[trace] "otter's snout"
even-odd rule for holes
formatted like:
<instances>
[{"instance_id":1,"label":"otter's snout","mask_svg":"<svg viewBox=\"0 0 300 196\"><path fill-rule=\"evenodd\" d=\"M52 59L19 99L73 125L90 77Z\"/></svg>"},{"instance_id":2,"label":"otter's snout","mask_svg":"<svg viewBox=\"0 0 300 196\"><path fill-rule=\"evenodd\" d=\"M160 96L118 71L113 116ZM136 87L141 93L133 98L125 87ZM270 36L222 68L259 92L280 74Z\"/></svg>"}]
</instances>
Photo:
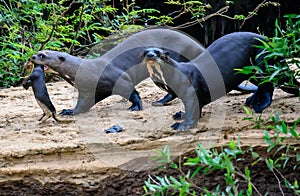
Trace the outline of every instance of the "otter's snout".
<instances>
[{"instance_id":1,"label":"otter's snout","mask_svg":"<svg viewBox=\"0 0 300 196\"><path fill-rule=\"evenodd\" d=\"M151 57L149 58L154 57L155 57L155 54L153 52L149 52L144 56L147 57Z\"/></svg>"},{"instance_id":2,"label":"otter's snout","mask_svg":"<svg viewBox=\"0 0 300 196\"><path fill-rule=\"evenodd\" d=\"M38 61L43 61L45 58L46 56L47 55L42 52L38 52L37 54L31 56L31 61L35 62L36 64L37 62Z\"/></svg>"},{"instance_id":3,"label":"otter's snout","mask_svg":"<svg viewBox=\"0 0 300 196\"><path fill-rule=\"evenodd\" d=\"M31 60L34 60L38 57L36 55L32 55Z\"/></svg>"},{"instance_id":4,"label":"otter's snout","mask_svg":"<svg viewBox=\"0 0 300 196\"><path fill-rule=\"evenodd\" d=\"M146 49L143 55L143 57L150 58L160 57L161 55L161 51L157 50L159 49L153 48L149 48L147 49Z\"/></svg>"}]
</instances>

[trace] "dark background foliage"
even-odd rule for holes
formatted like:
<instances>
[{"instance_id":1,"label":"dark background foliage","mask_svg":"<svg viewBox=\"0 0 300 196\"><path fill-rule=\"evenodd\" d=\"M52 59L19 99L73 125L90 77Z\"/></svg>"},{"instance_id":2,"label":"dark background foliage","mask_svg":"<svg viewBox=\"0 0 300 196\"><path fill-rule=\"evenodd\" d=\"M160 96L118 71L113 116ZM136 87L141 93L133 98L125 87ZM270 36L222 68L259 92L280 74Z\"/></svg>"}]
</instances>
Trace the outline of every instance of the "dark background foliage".
<instances>
[{"instance_id":1,"label":"dark background foliage","mask_svg":"<svg viewBox=\"0 0 300 196\"><path fill-rule=\"evenodd\" d=\"M64 0L30 0L30 1L5 0L0 2L0 49L0 87L6 87L19 85L22 80L22 76L26 75L23 66L30 56L41 49L47 49L65 51L75 55L85 55L90 47L104 39L109 35L135 31L142 28L146 25L165 25L175 27L183 31L192 36L206 46L219 37L225 34L236 31L248 31L257 32L269 36L274 36L274 21L279 18L279 26L284 25L284 20L283 15L291 13L295 13L299 12L299 7L295 6L294 0L277 0L270 3L262 0L236 0L232 1L218 0L190 1L179 1L176 3L169 3L165 0L156 1L146 0L135 1L127 0L123 1L117 0L105 0L96 2L91 0L80 1ZM216 14L218 11L228 5L227 11L220 14Z\"/></svg>"}]
</instances>

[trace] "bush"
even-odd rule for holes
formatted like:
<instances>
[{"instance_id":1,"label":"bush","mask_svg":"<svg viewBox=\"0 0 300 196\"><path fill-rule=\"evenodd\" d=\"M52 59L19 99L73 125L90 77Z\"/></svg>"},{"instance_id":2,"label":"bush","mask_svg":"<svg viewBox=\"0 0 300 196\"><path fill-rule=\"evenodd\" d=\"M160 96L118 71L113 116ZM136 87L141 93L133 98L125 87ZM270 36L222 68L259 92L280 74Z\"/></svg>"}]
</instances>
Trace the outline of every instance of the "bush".
<instances>
[{"instance_id":1,"label":"bush","mask_svg":"<svg viewBox=\"0 0 300 196\"><path fill-rule=\"evenodd\" d=\"M42 49L47 49L68 52L72 54L79 54L82 49L88 48L98 43L105 36L116 32L133 31L142 27L134 24L141 20L145 20L146 15L157 11L153 9L142 9L136 8L134 3L128 5L122 10L120 15L117 15L117 9L111 6L106 4L106 1L94 1L90 0L84 3L73 1L60 0L50 3L41 2L37 0L20 0L12 0L10 1L2 1L0 4L0 23L2 27L1 31L0 42L1 49L0 54L0 87L7 87L18 84L24 71L23 65L33 54Z\"/></svg>"},{"instance_id":2,"label":"bush","mask_svg":"<svg viewBox=\"0 0 300 196\"><path fill-rule=\"evenodd\" d=\"M278 23L278 20L276 20L275 27L275 35L273 38L269 38L265 41L261 40L262 45L256 47L263 50L256 58L262 57L260 55L265 55L262 62L266 70L262 70L260 67L254 66L249 66L237 71L244 74L255 74L250 78L257 80L257 77L263 77L261 84L267 82L271 82L275 85L278 85L279 81L287 77L290 78L288 82L279 85L295 87L294 78L300 79L300 19L300 15L291 14L284 17L287 18L285 28L281 28ZM276 64L270 65L270 62L274 62L275 60Z\"/></svg>"},{"instance_id":3,"label":"bush","mask_svg":"<svg viewBox=\"0 0 300 196\"><path fill-rule=\"evenodd\" d=\"M257 153L252 146L241 148L241 142L239 137L237 142L231 141L223 148L216 148L206 149L199 143L194 156L188 156L183 158L179 158L179 162L171 160L171 153L168 145L163 149L156 158L161 165L163 169L175 170L178 175L152 176L150 175L144 185L145 195L182 195L180 196L190 195L269 195L258 188L255 182L256 178L251 176L254 165L258 165L259 171L268 173L268 169L278 182L278 190L284 195L284 190L292 192L296 195L300 194L299 176L295 179L289 179L281 172L287 170L289 171L284 173L288 176L290 172L298 173L297 169L300 165L300 153L299 149L300 139L300 133L295 130L300 122L300 117L290 126L285 122L280 119L278 113L271 115L264 120L261 116L257 117L246 108L244 109L248 115L244 120L248 120L254 123L254 127L264 129L264 137L265 141L268 146L264 155ZM202 177L203 181L207 181L206 176L211 176L215 176L214 180L219 179L217 182L208 182L205 184L216 184L213 190L195 182L197 177ZM246 158L253 161L245 163ZM263 171L261 166L265 166L267 170ZM264 176L260 172L259 176ZM290 168L287 168L288 164Z\"/></svg>"},{"instance_id":4,"label":"bush","mask_svg":"<svg viewBox=\"0 0 300 196\"><path fill-rule=\"evenodd\" d=\"M179 28L186 28L204 22L208 19L215 16L228 17L225 13L229 10L229 5L235 4L231 1L215 12L208 14L206 11L212 8L209 4L199 1L165 0L165 4L179 8L170 15L163 15L154 9L142 9L136 6L135 1L123 1L123 7L119 9L111 5L114 1L103 0L99 1L88 0L84 1L66 0L45 1L33 0L10 0L10 1L0 1L0 22L1 26L0 33L0 45L1 49L0 54L2 58L0 60L0 87L8 87L12 85L19 85L22 74L24 75L23 65L29 58L33 54L42 49L48 49L68 52L74 55L85 55L91 47L98 43L107 36L113 34L122 34L128 32L134 32L144 27L146 23L164 26L170 24ZM257 13L260 8L268 5L279 6L279 4L274 2L267 2L263 1L253 11L248 13L248 16L230 18L234 20L242 20L243 23ZM190 19L177 26L172 21L181 17L187 17Z\"/></svg>"}]
</instances>

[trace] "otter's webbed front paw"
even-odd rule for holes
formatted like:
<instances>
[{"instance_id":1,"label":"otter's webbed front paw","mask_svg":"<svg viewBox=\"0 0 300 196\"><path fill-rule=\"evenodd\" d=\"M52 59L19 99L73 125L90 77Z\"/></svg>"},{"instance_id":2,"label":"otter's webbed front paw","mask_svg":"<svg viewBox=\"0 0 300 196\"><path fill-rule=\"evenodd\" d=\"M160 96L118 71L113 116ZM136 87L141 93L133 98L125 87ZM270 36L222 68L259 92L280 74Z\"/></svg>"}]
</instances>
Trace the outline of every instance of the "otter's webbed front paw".
<instances>
[{"instance_id":1,"label":"otter's webbed front paw","mask_svg":"<svg viewBox=\"0 0 300 196\"><path fill-rule=\"evenodd\" d=\"M133 105L128 108L128 109L132 111L141 111L142 109L142 105L140 104L131 104Z\"/></svg>"},{"instance_id":2,"label":"otter's webbed front paw","mask_svg":"<svg viewBox=\"0 0 300 196\"><path fill-rule=\"evenodd\" d=\"M170 104L169 102L175 99L176 96L171 95L173 94L168 93L166 96L159 100L154 102L152 102L152 106L164 106Z\"/></svg>"},{"instance_id":3,"label":"otter's webbed front paw","mask_svg":"<svg viewBox=\"0 0 300 196\"><path fill-rule=\"evenodd\" d=\"M180 123L178 122L177 122L171 126L174 130L185 131L195 126L196 124L194 122L190 122L184 121Z\"/></svg>"},{"instance_id":4,"label":"otter's webbed front paw","mask_svg":"<svg viewBox=\"0 0 300 196\"><path fill-rule=\"evenodd\" d=\"M72 109L63 109L59 114L63 115L67 115L71 116L74 115L74 110Z\"/></svg>"},{"instance_id":5,"label":"otter's webbed front paw","mask_svg":"<svg viewBox=\"0 0 300 196\"><path fill-rule=\"evenodd\" d=\"M272 83L265 83L259 86L258 85L258 89L251 97L247 98L246 103L246 105L251 107L252 106L256 113L262 113L262 111L266 108L271 105L274 88Z\"/></svg>"},{"instance_id":6,"label":"otter's webbed front paw","mask_svg":"<svg viewBox=\"0 0 300 196\"><path fill-rule=\"evenodd\" d=\"M129 108L129 110L134 111L141 111L142 109L142 103L139 96L138 92L135 90L134 90L131 95L129 99L130 102L132 102L132 104Z\"/></svg>"},{"instance_id":7,"label":"otter's webbed front paw","mask_svg":"<svg viewBox=\"0 0 300 196\"><path fill-rule=\"evenodd\" d=\"M132 104L128 109L131 111L139 111L143 110L142 102L139 100L137 101L132 103Z\"/></svg>"}]
</instances>

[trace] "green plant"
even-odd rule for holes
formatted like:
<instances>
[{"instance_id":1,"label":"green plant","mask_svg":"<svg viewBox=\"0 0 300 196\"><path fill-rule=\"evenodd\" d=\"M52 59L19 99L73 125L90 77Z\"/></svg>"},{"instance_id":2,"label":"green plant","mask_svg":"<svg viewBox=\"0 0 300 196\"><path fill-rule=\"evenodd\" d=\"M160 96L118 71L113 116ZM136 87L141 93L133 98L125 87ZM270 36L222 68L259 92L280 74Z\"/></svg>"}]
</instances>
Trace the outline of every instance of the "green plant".
<instances>
[{"instance_id":1,"label":"green plant","mask_svg":"<svg viewBox=\"0 0 300 196\"><path fill-rule=\"evenodd\" d=\"M142 27L133 24L146 14L157 12L153 9L140 9L136 7L134 3L129 4L121 12L121 16L117 15L118 9L106 4L107 1L95 1L89 0L84 2L60 0L59 1L47 3L36 0L24 1L10 0L12 1L4 1L0 3L0 22L1 26L0 43L1 50L0 53L0 87L7 87L18 84L23 74L23 64L29 59L31 55L42 49L65 51L75 55L78 55L82 49L88 49L101 41L105 35L109 35L116 32L133 31Z\"/></svg>"},{"instance_id":2,"label":"green plant","mask_svg":"<svg viewBox=\"0 0 300 196\"><path fill-rule=\"evenodd\" d=\"M273 38L268 38L264 41L265 40L258 40L263 44L254 46L263 51L259 54L258 54L256 58L263 58L262 63L265 69L255 66L250 65L242 69L238 70L237 69L238 73L247 74L255 74L250 78L256 80L259 78L257 77L262 78L260 84L267 82L271 82L275 85L279 85L277 84L284 80L284 84L280 84L281 85L295 87L294 80L292 79L296 78L299 79L300 75L300 59L298 58L300 54L300 15L291 14L284 16L288 19L286 21L286 25L283 29L279 25L278 20L276 20L275 25L275 34ZM286 77L290 78L287 82L285 79Z\"/></svg>"},{"instance_id":3,"label":"green plant","mask_svg":"<svg viewBox=\"0 0 300 196\"><path fill-rule=\"evenodd\" d=\"M263 195L253 182L251 168L259 163L264 163L268 170L271 171L278 183L279 189L284 196L283 186L294 191L295 196L300 194L299 179L292 179L293 182L285 177L281 171L287 168L288 162L294 171L300 166L300 155L299 151L300 137L300 133L296 131L300 122L300 117L292 123L287 123L279 118L279 113L271 114L265 119L260 114L257 118L248 108L244 107L247 115L244 119L254 123L253 127L261 129L264 129L264 138L268 146L266 149L267 156L258 154L251 146L242 148L240 138L238 138L237 143L231 141L224 148L216 149L218 148L205 149L200 143L194 157L190 157L180 158L177 162L173 161L169 147L167 146L161 151L157 151L160 155L156 157L158 163L162 164L162 169L171 169L177 171L178 176L166 175L162 177L158 176L150 176L144 185L145 195L251 195L255 194L259 195ZM225 188L220 185L216 186L214 191L195 183L196 176L204 176L214 174L219 175L222 174L225 182ZM244 159L249 154L252 158L252 162L248 165L244 165L244 169L239 168L238 163ZM240 185L246 183L246 187Z\"/></svg>"},{"instance_id":4,"label":"green plant","mask_svg":"<svg viewBox=\"0 0 300 196\"><path fill-rule=\"evenodd\" d=\"M295 193L300 194L300 188L298 184L297 178L292 185L279 171L278 168L285 168L288 162L291 158L295 158L296 162L293 168L295 170L300 164L300 159L299 146L296 144L300 144L300 132L297 132L296 129L300 122L300 118L289 124L284 121L280 119L278 112L275 113L275 115L271 114L267 119L262 119L261 115L254 117L256 115L252 112L251 114L248 108L244 107L244 109L248 116L242 120L248 120L255 123L254 127L264 129L264 138L268 146L267 151L268 153L272 152L275 156L277 154L281 155L276 159L268 158L263 159L269 169L274 175L279 182L280 186L280 178L284 179L285 186L291 189L295 190ZM290 155L294 153L296 155Z\"/></svg>"},{"instance_id":5,"label":"green plant","mask_svg":"<svg viewBox=\"0 0 300 196\"><path fill-rule=\"evenodd\" d=\"M245 153L241 148L239 140L238 140L237 146L232 140L226 148L219 150L215 148L208 150L204 148L200 143L196 152L196 157L186 157L183 162L175 163L171 160L169 147L167 146L160 152L160 156L156 157L159 163L164 164L164 168L171 168L176 170L180 175L178 179L172 176L156 177L154 178L150 176L145 183L144 189L147 195L167 195L171 194L186 195L199 195L199 192L205 193L205 195L219 195L223 194L232 195L242 195L246 192L246 195L252 195L254 186L251 181L250 172L249 168L245 166L245 171L243 172L235 165L234 160L238 160L238 156ZM225 191L222 191L220 186L217 186L214 191L208 189L195 184L193 180L197 175L206 175L215 172L220 171L224 172L224 178L226 185ZM239 189L239 177L247 181L248 185L246 191ZM192 168L185 172L184 171L184 167Z\"/></svg>"}]
</instances>

